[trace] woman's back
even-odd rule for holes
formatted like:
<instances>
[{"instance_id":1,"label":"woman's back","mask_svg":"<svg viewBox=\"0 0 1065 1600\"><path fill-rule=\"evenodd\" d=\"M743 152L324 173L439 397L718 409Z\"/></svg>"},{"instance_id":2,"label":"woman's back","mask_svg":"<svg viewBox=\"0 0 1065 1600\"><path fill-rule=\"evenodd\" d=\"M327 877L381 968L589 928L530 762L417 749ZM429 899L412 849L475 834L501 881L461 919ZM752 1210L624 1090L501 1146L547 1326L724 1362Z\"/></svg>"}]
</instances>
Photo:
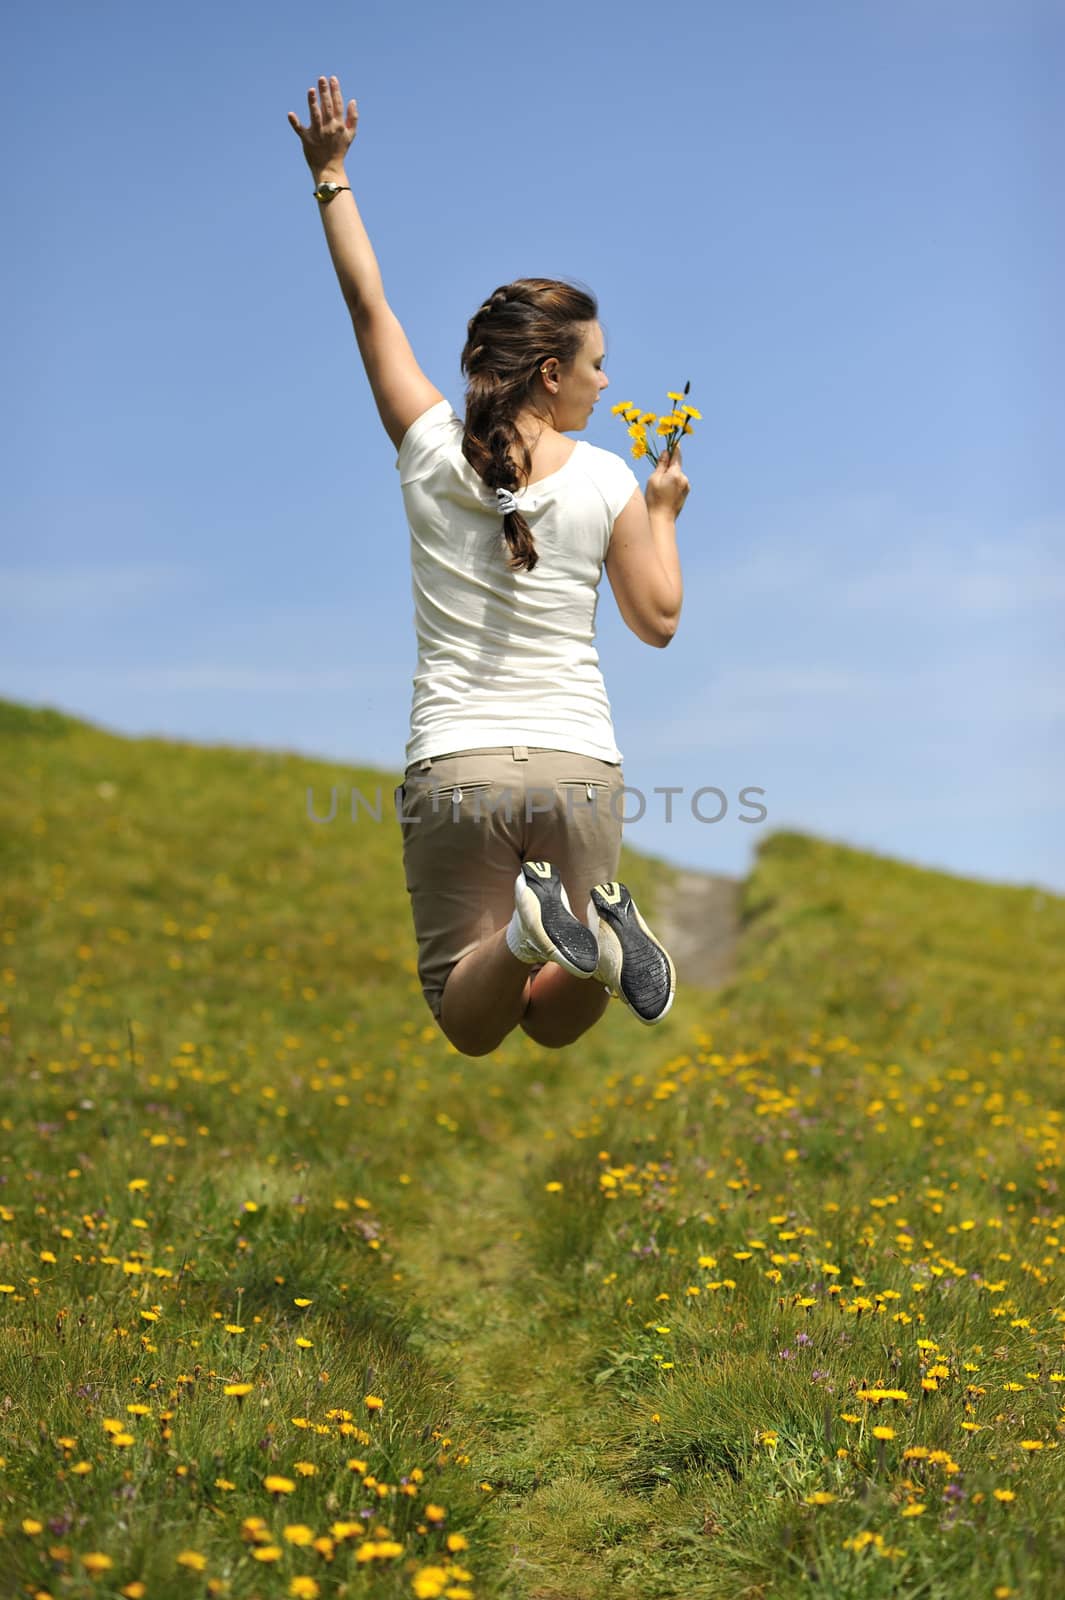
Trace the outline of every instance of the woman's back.
<instances>
[{"instance_id":1,"label":"woman's back","mask_svg":"<svg viewBox=\"0 0 1065 1600\"><path fill-rule=\"evenodd\" d=\"M615 519L639 484L625 460L584 440L555 440L535 458L530 484L515 495L535 540L539 560L533 571L509 567L497 501L462 453L463 423L445 399L416 419L402 440L397 461L411 538L412 581L418 648L407 762L461 748L516 743L581 752L609 762L621 761L594 640L598 588Z\"/></svg>"}]
</instances>

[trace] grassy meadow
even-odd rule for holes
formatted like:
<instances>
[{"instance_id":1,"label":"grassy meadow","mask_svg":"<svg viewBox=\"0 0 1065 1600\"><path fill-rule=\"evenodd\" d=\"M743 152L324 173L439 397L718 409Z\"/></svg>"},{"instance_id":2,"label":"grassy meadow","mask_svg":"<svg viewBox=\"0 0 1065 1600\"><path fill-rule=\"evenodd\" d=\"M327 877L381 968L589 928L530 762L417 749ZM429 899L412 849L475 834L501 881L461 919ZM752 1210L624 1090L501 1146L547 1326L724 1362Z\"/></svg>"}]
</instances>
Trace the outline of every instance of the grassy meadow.
<instances>
[{"instance_id":1,"label":"grassy meadow","mask_svg":"<svg viewBox=\"0 0 1065 1600\"><path fill-rule=\"evenodd\" d=\"M713 993L684 986L663 1024L645 1029L618 1002L578 1044L552 1052L517 1031L493 1054L467 1059L444 1040L421 996L390 775L274 752L121 737L60 714L0 701L0 1064L0 1594L114 1600L438 1597L468 1600L783 1600L799 1597L1053 1600L1065 1593L1065 1208L1060 1187L1065 1096L1065 898L920 869L796 833L766 831L745 890L737 978ZM653 925L656 886L671 873L626 845L621 869ZM347 815L350 793L381 787L383 821Z\"/></svg>"}]
</instances>

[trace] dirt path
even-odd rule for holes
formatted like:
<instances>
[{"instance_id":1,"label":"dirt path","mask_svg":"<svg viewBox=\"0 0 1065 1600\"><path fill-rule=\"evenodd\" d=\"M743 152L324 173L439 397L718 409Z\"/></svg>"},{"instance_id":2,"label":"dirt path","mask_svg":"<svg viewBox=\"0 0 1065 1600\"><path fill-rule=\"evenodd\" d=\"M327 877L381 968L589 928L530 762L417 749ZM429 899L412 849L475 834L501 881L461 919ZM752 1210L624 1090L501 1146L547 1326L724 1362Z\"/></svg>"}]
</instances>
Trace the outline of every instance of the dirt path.
<instances>
[{"instance_id":1,"label":"dirt path","mask_svg":"<svg viewBox=\"0 0 1065 1600\"><path fill-rule=\"evenodd\" d=\"M655 912L654 931L666 946L674 962L679 983L706 988L716 988L730 981L734 973L735 951L739 929L739 899L742 880L735 877L679 869L673 881L665 880L661 886Z\"/></svg>"}]
</instances>

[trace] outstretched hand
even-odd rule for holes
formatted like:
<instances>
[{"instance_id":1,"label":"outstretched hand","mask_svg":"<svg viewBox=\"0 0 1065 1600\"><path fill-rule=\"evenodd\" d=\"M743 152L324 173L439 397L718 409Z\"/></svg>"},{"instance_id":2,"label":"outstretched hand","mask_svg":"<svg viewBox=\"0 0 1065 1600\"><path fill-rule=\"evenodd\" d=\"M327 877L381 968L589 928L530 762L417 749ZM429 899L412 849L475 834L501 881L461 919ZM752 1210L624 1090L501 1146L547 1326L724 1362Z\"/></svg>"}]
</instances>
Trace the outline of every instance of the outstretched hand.
<instances>
[{"instance_id":1,"label":"outstretched hand","mask_svg":"<svg viewBox=\"0 0 1065 1600\"><path fill-rule=\"evenodd\" d=\"M307 163L316 179L324 170L342 166L347 150L355 136L358 119L357 102L352 98L345 109L338 78L320 76L318 82L319 106L314 87L308 90L310 127L303 127L292 111L287 114L290 124L301 140Z\"/></svg>"}]
</instances>

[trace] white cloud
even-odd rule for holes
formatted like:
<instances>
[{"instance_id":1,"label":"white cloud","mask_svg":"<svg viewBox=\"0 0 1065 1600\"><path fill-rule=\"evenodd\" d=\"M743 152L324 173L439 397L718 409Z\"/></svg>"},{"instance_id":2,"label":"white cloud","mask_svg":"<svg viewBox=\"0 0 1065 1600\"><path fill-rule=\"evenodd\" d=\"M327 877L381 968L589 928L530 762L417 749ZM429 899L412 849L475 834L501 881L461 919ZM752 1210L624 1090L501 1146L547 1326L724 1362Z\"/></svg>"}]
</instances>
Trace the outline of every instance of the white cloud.
<instances>
[{"instance_id":1,"label":"white cloud","mask_svg":"<svg viewBox=\"0 0 1065 1600\"><path fill-rule=\"evenodd\" d=\"M82 616L182 589L202 580L205 574L198 568L175 563L142 563L108 567L95 564L0 568L0 607L6 610L44 614L74 612Z\"/></svg>"},{"instance_id":2,"label":"white cloud","mask_svg":"<svg viewBox=\"0 0 1065 1600\"><path fill-rule=\"evenodd\" d=\"M830 611L839 616L858 610L903 620L987 619L1062 608L1065 603L1065 521L1054 517L1025 521L999 535L975 532L951 517L911 514L885 499L855 497L797 509L786 533L777 527L744 533L745 552L738 560L716 564L710 574L700 562L700 577L707 576L731 607L752 596L793 595L806 614Z\"/></svg>"},{"instance_id":3,"label":"white cloud","mask_svg":"<svg viewBox=\"0 0 1065 1600\"><path fill-rule=\"evenodd\" d=\"M211 693L295 694L364 691L398 669L380 661L333 669L276 668L220 664L208 664L184 667L139 667L132 665L120 670L70 666L54 669L45 667L28 671L16 666L0 667L0 684L8 695L24 694L39 699L44 695L80 694L84 691L124 690L124 698L143 691L164 692L169 690Z\"/></svg>"}]
</instances>

